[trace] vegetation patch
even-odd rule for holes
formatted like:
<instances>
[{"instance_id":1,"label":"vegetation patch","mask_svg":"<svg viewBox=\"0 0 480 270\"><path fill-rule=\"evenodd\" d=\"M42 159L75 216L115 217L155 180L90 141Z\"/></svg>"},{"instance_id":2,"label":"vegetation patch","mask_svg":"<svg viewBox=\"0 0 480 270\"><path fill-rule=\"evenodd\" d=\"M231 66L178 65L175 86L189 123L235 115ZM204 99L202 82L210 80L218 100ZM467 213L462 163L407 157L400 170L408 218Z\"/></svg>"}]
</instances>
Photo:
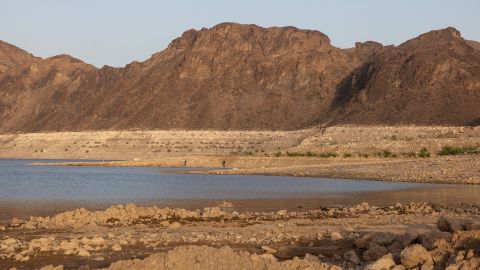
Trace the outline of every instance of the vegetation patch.
<instances>
[{"instance_id":1,"label":"vegetation patch","mask_svg":"<svg viewBox=\"0 0 480 270\"><path fill-rule=\"evenodd\" d=\"M323 158L336 157L338 156L338 154L334 152L324 152L326 153L321 153L319 156Z\"/></svg>"},{"instance_id":2,"label":"vegetation patch","mask_svg":"<svg viewBox=\"0 0 480 270\"><path fill-rule=\"evenodd\" d=\"M441 156L455 155L474 154L478 154L480 153L480 149L479 147L471 146L462 147L450 146L446 145L448 146L444 146L437 154Z\"/></svg>"},{"instance_id":3,"label":"vegetation patch","mask_svg":"<svg viewBox=\"0 0 480 270\"><path fill-rule=\"evenodd\" d=\"M418 156L422 158L428 158L430 157L430 153L426 148L422 148L419 153Z\"/></svg>"}]
</instances>

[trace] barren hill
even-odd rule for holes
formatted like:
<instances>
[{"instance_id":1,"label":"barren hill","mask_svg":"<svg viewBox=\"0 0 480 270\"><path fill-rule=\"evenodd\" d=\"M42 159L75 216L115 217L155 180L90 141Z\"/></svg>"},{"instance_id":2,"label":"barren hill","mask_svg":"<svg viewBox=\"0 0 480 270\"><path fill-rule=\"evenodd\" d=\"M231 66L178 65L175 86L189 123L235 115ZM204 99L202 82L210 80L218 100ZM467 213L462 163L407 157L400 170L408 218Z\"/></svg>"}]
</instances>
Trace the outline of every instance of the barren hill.
<instances>
[{"instance_id":1,"label":"barren hill","mask_svg":"<svg viewBox=\"0 0 480 270\"><path fill-rule=\"evenodd\" d=\"M459 125L480 123L480 51L474 48L477 43L464 40L456 29L449 28L441 30L432 31L404 43L397 47L390 46L369 59L345 79L337 95L336 101L331 107L340 112L337 116L337 121L346 123L367 124L383 123L388 124L446 124Z\"/></svg>"},{"instance_id":2,"label":"barren hill","mask_svg":"<svg viewBox=\"0 0 480 270\"><path fill-rule=\"evenodd\" d=\"M104 67L99 69L66 55L44 59L36 58L10 45L1 43L0 50L0 132L65 131L119 129L248 129L293 130L319 124L338 123L396 124L404 123L461 125L475 122L480 116L480 55L478 43L464 40L456 30L451 28L428 33L398 46L384 46L375 42L357 43L354 49L340 49L332 46L328 37L320 32L289 27L264 28L254 25L223 23L209 29L187 31L162 51L143 62L134 62L123 68Z\"/></svg>"}]
</instances>

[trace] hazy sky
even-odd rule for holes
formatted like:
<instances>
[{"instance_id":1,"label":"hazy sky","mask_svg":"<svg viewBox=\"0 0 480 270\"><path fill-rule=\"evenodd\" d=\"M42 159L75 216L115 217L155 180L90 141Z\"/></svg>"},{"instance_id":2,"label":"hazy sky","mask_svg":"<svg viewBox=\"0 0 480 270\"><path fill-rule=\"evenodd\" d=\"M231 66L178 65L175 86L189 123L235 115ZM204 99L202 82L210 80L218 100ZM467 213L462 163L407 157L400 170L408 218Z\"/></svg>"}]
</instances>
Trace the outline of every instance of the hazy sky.
<instances>
[{"instance_id":1,"label":"hazy sky","mask_svg":"<svg viewBox=\"0 0 480 270\"><path fill-rule=\"evenodd\" d=\"M122 66L134 60L145 60L153 53L164 49L170 41L189 29L207 27L226 21L257 24L261 26L283 26L292 25L300 28L315 29L327 34L336 47L352 47L356 41L374 40L387 44L397 44L430 30L453 26L460 30L466 39L480 40L480 0L404 0L400 1L378 0L337 0L328 1L244 0L232 1L202 0L138 1L107 0L0 0L0 39L22 48L38 56L45 57L66 53L99 67L103 65Z\"/></svg>"}]
</instances>

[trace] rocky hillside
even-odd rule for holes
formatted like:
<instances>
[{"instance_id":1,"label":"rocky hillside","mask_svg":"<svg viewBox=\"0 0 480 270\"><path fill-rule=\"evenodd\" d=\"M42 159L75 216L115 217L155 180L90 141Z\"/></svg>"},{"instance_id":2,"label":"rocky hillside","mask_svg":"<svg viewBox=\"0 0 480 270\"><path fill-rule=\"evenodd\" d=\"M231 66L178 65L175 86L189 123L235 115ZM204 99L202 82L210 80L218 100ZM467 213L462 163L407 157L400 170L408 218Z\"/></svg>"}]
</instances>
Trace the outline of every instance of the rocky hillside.
<instances>
[{"instance_id":1,"label":"rocky hillside","mask_svg":"<svg viewBox=\"0 0 480 270\"><path fill-rule=\"evenodd\" d=\"M16 47L0 40L0 74L8 69L36 60L37 58L23 50Z\"/></svg>"},{"instance_id":2,"label":"rocky hillside","mask_svg":"<svg viewBox=\"0 0 480 270\"><path fill-rule=\"evenodd\" d=\"M123 68L104 67L99 69L66 55L44 59L36 58L11 45L0 42L0 132L65 131L117 129L229 129L252 130L262 129L291 130L309 127L313 125L338 123L399 124L403 123L461 125L479 122L480 113L480 77L480 54L477 42L463 40L457 30L450 28L428 33L398 46L384 46L375 42L357 43L354 49L340 49L332 46L328 37L319 32L288 27L263 28L255 25L224 23L210 29L190 30L175 40L163 51L155 54L145 62L134 62Z\"/></svg>"},{"instance_id":3,"label":"rocky hillside","mask_svg":"<svg viewBox=\"0 0 480 270\"><path fill-rule=\"evenodd\" d=\"M451 124L455 125L472 124L480 124L480 52L477 42L465 41L457 30L452 28L429 32L395 47L386 47L359 67L343 81L332 107L340 112L335 119L340 122L366 124L386 123L391 124Z\"/></svg>"}]
</instances>

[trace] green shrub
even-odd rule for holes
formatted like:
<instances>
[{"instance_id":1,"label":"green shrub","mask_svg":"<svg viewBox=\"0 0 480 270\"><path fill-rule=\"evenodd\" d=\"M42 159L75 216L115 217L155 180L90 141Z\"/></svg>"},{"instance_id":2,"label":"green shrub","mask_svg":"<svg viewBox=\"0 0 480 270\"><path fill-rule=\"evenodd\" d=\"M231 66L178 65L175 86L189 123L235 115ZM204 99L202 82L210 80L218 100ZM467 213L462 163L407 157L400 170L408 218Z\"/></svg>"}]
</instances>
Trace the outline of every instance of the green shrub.
<instances>
[{"instance_id":1,"label":"green shrub","mask_svg":"<svg viewBox=\"0 0 480 270\"><path fill-rule=\"evenodd\" d=\"M367 153L358 153L358 157L368 158L369 156L369 154Z\"/></svg>"},{"instance_id":2,"label":"green shrub","mask_svg":"<svg viewBox=\"0 0 480 270\"><path fill-rule=\"evenodd\" d=\"M280 157L282 153L280 152L282 151L277 151L275 154L276 157Z\"/></svg>"},{"instance_id":3,"label":"green shrub","mask_svg":"<svg viewBox=\"0 0 480 270\"><path fill-rule=\"evenodd\" d=\"M326 153L322 153L321 152L320 157L324 158L335 157L339 156L336 154L338 153L332 152L327 152Z\"/></svg>"},{"instance_id":4,"label":"green shrub","mask_svg":"<svg viewBox=\"0 0 480 270\"><path fill-rule=\"evenodd\" d=\"M345 158L349 158L353 156L352 155L351 153L344 153L343 157Z\"/></svg>"},{"instance_id":5,"label":"green shrub","mask_svg":"<svg viewBox=\"0 0 480 270\"><path fill-rule=\"evenodd\" d=\"M302 153L292 152L288 152L288 151L286 152L287 156L292 157L304 156L304 154Z\"/></svg>"},{"instance_id":6,"label":"green shrub","mask_svg":"<svg viewBox=\"0 0 480 270\"><path fill-rule=\"evenodd\" d=\"M306 152L307 153L295 152L287 152L289 151L286 152L287 156L292 157L315 157L318 156L314 153L310 151Z\"/></svg>"},{"instance_id":7,"label":"green shrub","mask_svg":"<svg viewBox=\"0 0 480 270\"><path fill-rule=\"evenodd\" d=\"M480 152L480 148L476 147L469 146L467 147L459 147L449 146L445 146L436 154L441 155L454 155L473 154L479 154Z\"/></svg>"},{"instance_id":8,"label":"green shrub","mask_svg":"<svg viewBox=\"0 0 480 270\"><path fill-rule=\"evenodd\" d=\"M426 148L422 148L419 153L418 156L422 158L426 158L430 157L430 153L429 152Z\"/></svg>"},{"instance_id":9,"label":"green shrub","mask_svg":"<svg viewBox=\"0 0 480 270\"><path fill-rule=\"evenodd\" d=\"M390 150L383 150L382 156L385 157L394 157L393 151L392 153Z\"/></svg>"}]
</instances>

